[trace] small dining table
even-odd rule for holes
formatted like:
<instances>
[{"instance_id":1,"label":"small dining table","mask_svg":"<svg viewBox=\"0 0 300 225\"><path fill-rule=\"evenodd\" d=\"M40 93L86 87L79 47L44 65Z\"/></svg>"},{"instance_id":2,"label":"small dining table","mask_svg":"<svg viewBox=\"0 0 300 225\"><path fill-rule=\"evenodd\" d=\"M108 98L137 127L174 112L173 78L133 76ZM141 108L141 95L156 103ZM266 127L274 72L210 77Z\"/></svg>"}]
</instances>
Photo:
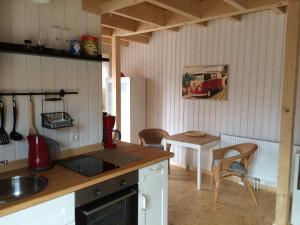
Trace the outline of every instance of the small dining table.
<instances>
[{"instance_id":1,"label":"small dining table","mask_svg":"<svg viewBox=\"0 0 300 225\"><path fill-rule=\"evenodd\" d=\"M200 190L201 184L201 149L206 145L213 142L219 142L220 137L212 135L207 134L203 136L194 136L186 135L186 132L182 133L181 133L169 136L164 139L164 149L167 150L167 145L171 145L176 146L193 149L197 150L197 190Z\"/></svg>"}]
</instances>

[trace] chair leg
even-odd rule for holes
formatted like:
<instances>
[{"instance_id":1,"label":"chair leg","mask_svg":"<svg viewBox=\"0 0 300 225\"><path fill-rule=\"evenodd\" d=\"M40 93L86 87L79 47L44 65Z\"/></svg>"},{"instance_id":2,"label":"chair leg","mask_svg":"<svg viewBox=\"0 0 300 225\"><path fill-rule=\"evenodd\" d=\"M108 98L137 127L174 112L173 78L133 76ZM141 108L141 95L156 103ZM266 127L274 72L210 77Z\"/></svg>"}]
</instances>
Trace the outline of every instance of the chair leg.
<instances>
[{"instance_id":1,"label":"chair leg","mask_svg":"<svg viewBox=\"0 0 300 225\"><path fill-rule=\"evenodd\" d=\"M221 182L216 182L215 195L214 199L215 201L216 204L218 199L218 194L220 183Z\"/></svg>"},{"instance_id":2,"label":"chair leg","mask_svg":"<svg viewBox=\"0 0 300 225\"><path fill-rule=\"evenodd\" d=\"M253 200L255 204L255 206L258 206L257 200L256 200L253 189L247 177L243 177L242 180L250 194L252 199L253 199Z\"/></svg>"},{"instance_id":3,"label":"chair leg","mask_svg":"<svg viewBox=\"0 0 300 225\"><path fill-rule=\"evenodd\" d=\"M213 189L214 177L213 170L211 173L211 191Z\"/></svg>"}]
</instances>

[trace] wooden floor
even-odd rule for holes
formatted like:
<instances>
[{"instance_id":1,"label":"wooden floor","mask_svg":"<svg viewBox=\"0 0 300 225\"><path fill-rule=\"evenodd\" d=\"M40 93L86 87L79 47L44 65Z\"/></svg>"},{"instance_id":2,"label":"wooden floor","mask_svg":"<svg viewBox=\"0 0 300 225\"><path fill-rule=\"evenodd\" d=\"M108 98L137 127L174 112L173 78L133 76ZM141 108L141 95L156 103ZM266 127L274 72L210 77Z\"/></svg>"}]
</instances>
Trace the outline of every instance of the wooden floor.
<instances>
[{"instance_id":1,"label":"wooden floor","mask_svg":"<svg viewBox=\"0 0 300 225\"><path fill-rule=\"evenodd\" d=\"M221 189L218 202L216 205L213 200L214 192L210 188L210 177L207 175L202 175L202 184L201 191L196 191L196 173L192 171L188 171L177 167L172 167L169 182L169 225L271 225L273 222L275 214L275 194L263 191L255 192L259 206L255 207L250 197L244 187L234 182L225 180L221 184Z\"/></svg>"}]
</instances>

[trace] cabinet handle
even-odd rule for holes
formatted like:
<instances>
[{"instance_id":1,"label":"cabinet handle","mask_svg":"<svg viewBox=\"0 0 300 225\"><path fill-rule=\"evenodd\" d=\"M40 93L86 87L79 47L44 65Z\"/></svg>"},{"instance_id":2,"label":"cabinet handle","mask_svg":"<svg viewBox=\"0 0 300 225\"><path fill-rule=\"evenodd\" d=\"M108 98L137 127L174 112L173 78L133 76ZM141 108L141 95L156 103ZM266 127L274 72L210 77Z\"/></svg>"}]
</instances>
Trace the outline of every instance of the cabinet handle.
<instances>
[{"instance_id":1,"label":"cabinet handle","mask_svg":"<svg viewBox=\"0 0 300 225\"><path fill-rule=\"evenodd\" d=\"M164 168L163 167L161 164L160 166L156 167L157 168L153 167L149 168L150 170L156 172Z\"/></svg>"},{"instance_id":2,"label":"cabinet handle","mask_svg":"<svg viewBox=\"0 0 300 225\"><path fill-rule=\"evenodd\" d=\"M144 194L142 194L142 199L143 197L142 204L142 210L145 211L146 211L147 207L147 196Z\"/></svg>"}]
</instances>

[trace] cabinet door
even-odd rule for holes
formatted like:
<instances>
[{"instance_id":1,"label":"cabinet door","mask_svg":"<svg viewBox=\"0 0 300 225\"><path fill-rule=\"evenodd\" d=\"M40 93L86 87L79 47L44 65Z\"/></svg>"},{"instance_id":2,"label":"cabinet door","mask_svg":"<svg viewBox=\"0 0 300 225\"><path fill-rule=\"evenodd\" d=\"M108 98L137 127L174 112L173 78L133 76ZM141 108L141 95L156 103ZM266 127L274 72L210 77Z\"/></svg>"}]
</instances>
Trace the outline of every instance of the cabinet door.
<instances>
[{"instance_id":1,"label":"cabinet door","mask_svg":"<svg viewBox=\"0 0 300 225\"><path fill-rule=\"evenodd\" d=\"M0 224L3 225L65 225L75 220L75 204L74 193L72 193L67 195L51 200L17 212L11 214L0 218Z\"/></svg>"},{"instance_id":2,"label":"cabinet door","mask_svg":"<svg viewBox=\"0 0 300 225\"><path fill-rule=\"evenodd\" d=\"M168 179L167 170L167 162L164 162L142 169L139 174L140 175L139 192L139 225L167 225L167 216L168 184L167 177Z\"/></svg>"}]
</instances>

